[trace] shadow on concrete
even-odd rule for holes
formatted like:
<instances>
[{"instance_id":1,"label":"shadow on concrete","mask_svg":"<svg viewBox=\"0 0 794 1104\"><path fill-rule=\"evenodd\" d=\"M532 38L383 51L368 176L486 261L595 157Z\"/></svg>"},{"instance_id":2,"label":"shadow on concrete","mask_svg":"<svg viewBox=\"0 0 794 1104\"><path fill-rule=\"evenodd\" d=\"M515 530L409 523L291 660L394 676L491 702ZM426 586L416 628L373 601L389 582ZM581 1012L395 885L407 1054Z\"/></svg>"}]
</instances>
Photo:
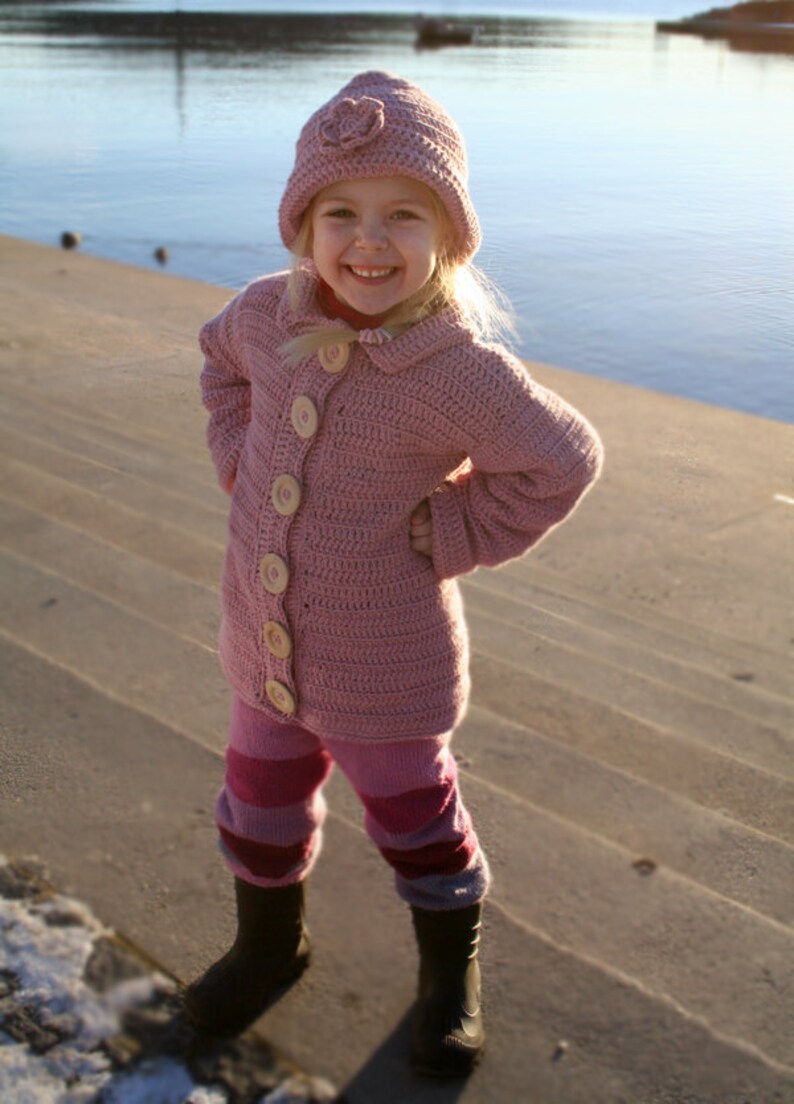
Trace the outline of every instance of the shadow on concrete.
<instances>
[{"instance_id":1,"label":"shadow on concrete","mask_svg":"<svg viewBox=\"0 0 794 1104\"><path fill-rule=\"evenodd\" d=\"M337 1099L342 1104L368 1104L373 1101L383 1104L405 1104L409 1101L413 1104L451 1104L459 1100L465 1089L468 1080L462 1079L437 1081L412 1075L409 1064L411 1023L413 1011L411 1006L390 1034L364 1065L341 1090ZM479 1076L475 1070L473 1077Z\"/></svg>"}]
</instances>

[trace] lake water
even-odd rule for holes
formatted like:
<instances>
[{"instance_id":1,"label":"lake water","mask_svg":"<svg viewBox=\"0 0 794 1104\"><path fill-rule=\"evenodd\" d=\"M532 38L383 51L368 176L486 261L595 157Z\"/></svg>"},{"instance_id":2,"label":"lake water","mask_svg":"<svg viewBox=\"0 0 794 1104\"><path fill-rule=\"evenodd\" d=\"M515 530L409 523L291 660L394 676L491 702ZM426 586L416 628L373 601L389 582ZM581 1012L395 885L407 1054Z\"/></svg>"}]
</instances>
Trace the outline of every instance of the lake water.
<instances>
[{"instance_id":1,"label":"lake water","mask_svg":"<svg viewBox=\"0 0 794 1104\"><path fill-rule=\"evenodd\" d=\"M55 244L64 228L83 232L85 252L154 268L153 249L168 246L168 271L238 288L255 275L286 266L275 216L298 130L310 112L360 69L389 68L420 83L447 106L465 133L471 161L471 189L486 235L478 262L508 293L518 314L519 350L526 357L780 419L794 420L794 110L794 58L788 54L735 49L724 43L655 33L653 18L689 14L694 7L681 3L580 0L544 6L567 17L555 19L531 4L445 3L445 13L480 24L479 40L472 47L416 50L413 19L417 4L258 3L253 0L126 0L89 3L60 1L0 5L0 232Z\"/></svg>"}]
</instances>

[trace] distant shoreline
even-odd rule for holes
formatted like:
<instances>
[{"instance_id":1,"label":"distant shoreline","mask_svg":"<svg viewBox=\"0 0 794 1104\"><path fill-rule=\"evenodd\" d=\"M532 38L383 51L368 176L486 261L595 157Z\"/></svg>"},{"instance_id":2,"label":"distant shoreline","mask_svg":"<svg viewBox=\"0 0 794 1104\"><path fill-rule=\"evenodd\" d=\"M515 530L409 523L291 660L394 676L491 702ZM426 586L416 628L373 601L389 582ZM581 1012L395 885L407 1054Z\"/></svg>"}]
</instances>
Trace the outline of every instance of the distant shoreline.
<instances>
[{"instance_id":1,"label":"distant shoreline","mask_svg":"<svg viewBox=\"0 0 794 1104\"><path fill-rule=\"evenodd\" d=\"M748 36L790 40L794 43L794 0L747 0L729 7L716 8L678 20L656 22L657 32L695 34L704 37L747 38Z\"/></svg>"}]
</instances>

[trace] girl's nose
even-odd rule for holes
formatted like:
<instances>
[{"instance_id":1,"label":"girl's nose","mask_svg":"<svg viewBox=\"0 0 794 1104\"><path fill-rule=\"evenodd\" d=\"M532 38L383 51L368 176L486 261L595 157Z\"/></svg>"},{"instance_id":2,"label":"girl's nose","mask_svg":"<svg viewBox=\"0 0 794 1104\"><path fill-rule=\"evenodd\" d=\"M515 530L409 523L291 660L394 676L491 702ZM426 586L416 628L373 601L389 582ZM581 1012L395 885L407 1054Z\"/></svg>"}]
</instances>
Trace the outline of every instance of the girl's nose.
<instances>
[{"instance_id":1,"label":"girl's nose","mask_svg":"<svg viewBox=\"0 0 794 1104\"><path fill-rule=\"evenodd\" d=\"M383 249L388 245L386 227L380 218L361 219L356 237L356 244L362 249Z\"/></svg>"}]
</instances>

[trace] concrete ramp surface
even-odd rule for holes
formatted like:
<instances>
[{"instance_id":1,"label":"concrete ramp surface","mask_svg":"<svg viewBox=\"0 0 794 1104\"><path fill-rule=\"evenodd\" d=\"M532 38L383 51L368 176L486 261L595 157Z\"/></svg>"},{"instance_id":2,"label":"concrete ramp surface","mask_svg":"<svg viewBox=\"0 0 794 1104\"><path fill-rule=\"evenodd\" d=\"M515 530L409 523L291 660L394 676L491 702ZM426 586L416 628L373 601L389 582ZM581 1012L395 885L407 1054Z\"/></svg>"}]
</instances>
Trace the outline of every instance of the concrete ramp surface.
<instances>
[{"instance_id":1,"label":"concrete ramp surface","mask_svg":"<svg viewBox=\"0 0 794 1104\"><path fill-rule=\"evenodd\" d=\"M350 1104L449 1102L520 1104L790 1104L794 1099L794 766L791 595L794 431L787 425L539 365L529 370L583 410L605 438L605 476L570 522L532 554L497 571L478 571L462 583L472 640L473 703L455 742L464 792L496 875L482 942L489 1044L484 1064L466 1084L435 1085L411 1078L406 1061L416 963L408 912L393 891L390 872L362 830L362 809L341 775L331 778L325 850L308 890L315 951L312 969L255 1028L298 1065L332 1081ZM181 980L191 978L225 947L233 927L231 883L216 850L212 809L221 774L229 698L214 648L227 508L205 452L196 331L232 294L222 289L0 237L0 450L2 454L3 694L0 850L12 857L39 856L57 887L86 901L98 916Z\"/></svg>"}]
</instances>

